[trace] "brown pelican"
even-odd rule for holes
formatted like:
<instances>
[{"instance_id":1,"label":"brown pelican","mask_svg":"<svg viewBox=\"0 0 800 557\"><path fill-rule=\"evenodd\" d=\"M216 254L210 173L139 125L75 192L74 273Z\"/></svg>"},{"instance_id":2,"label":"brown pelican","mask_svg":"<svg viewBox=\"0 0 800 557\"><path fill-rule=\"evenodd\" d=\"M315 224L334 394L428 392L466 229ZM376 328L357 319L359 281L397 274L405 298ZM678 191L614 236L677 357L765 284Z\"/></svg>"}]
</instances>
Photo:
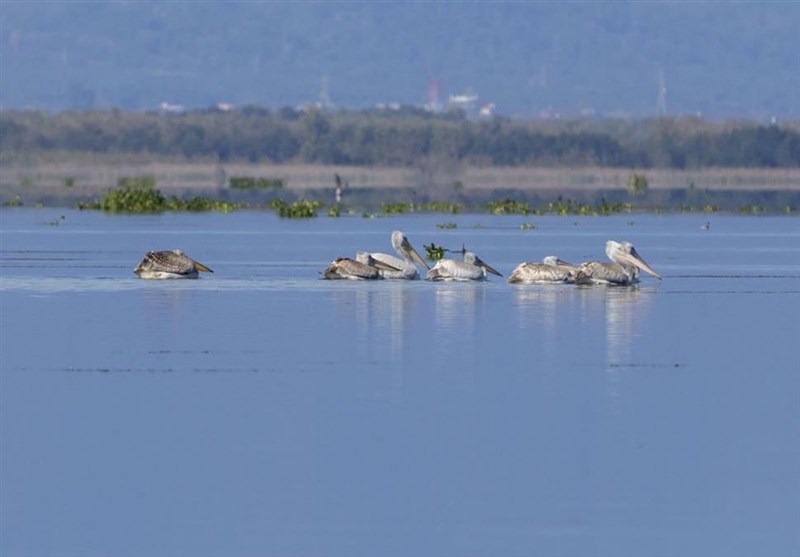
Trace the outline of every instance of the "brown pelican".
<instances>
[{"instance_id":1,"label":"brown pelican","mask_svg":"<svg viewBox=\"0 0 800 557\"><path fill-rule=\"evenodd\" d=\"M427 279L437 281L454 281L483 280L487 280L487 273L491 273L501 277L503 275L484 262L473 252L465 252L463 261L459 261L451 259L442 259L437 262L434 267L427 272Z\"/></svg>"},{"instance_id":2,"label":"brown pelican","mask_svg":"<svg viewBox=\"0 0 800 557\"><path fill-rule=\"evenodd\" d=\"M555 256L548 256L544 258L542 263L532 262L526 262L522 263L513 270L508 280L509 283L536 284L571 283L575 283L575 273L578 268L571 264L561 260Z\"/></svg>"},{"instance_id":3,"label":"brown pelican","mask_svg":"<svg viewBox=\"0 0 800 557\"><path fill-rule=\"evenodd\" d=\"M378 261L373 258L367 252L359 252L358 260L354 260L349 258L336 258L323 272L324 279L372 280L384 278L383 273L386 271L399 271L396 268Z\"/></svg>"},{"instance_id":4,"label":"brown pelican","mask_svg":"<svg viewBox=\"0 0 800 557\"><path fill-rule=\"evenodd\" d=\"M198 272L214 272L210 268L184 254L181 250L149 251L133 271L142 279L198 279Z\"/></svg>"},{"instance_id":5,"label":"brown pelican","mask_svg":"<svg viewBox=\"0 0 800 557\"><path fill-rule=\"evenodd\" d=\"M384 278L391 279L417 279L419 276L417 265L421 265L426 269L430 269L429 265L418 253L413 247L403 232L398 230L393 232L391 236L391 243L398 256L382 253L370 253L371 257L396 269L395 271L384 270Z\"/></svg>"},{"instance_id":6,"label":"brown pelican","mask_svg":"<svg viewBox=\"0 0 800 557\"><path fill-rule=\"evenodd\" d=\"M633 245L628 242L618 242L610 240L606 244L606 254L613 263L591 261L580 264L575 276L575 283L580 284L601 284L626 286L638 282L640 269L661 280L661 276L652 269L636 251Z\"/></svg>"}]
</instances>

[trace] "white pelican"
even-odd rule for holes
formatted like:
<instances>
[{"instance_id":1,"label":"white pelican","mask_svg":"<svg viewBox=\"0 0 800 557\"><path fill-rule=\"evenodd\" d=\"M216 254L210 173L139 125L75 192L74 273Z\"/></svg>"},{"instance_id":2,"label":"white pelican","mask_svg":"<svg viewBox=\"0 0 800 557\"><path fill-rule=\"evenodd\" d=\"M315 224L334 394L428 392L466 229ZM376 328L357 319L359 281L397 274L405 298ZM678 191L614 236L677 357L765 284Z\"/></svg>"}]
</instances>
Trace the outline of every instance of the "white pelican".
<instances>
[{"instance_id":1,"label":"white pelican","mask_svg":"<svg viewBox=\"0 0 800 557\"><path fill-rule=\"evenodd\" d=\"M501 277L503 275L484 262L473 252L465 252L463 261L459 261L451 259L440 259L427 273L427 279L437 281L454 281L483 280L487 280L487 273L491 273Z\"/></svg>"},{"instance_id":2,"label":"white pelican","mask_svg":"<svg viewBox=\"0 0 800 557\"><path fill-rule=\"evenodd\" d=\"M397 271L399 270L374 259L367 252L359 252L359 260L355 260L348 258L336 258L323 272L324 279L372 280L384 278L383 273L386 271Z\"/></svg>"},{"instance_id":3,"label":"white pelican","mask_svg":"<svg viewBox=\"0 0 800 557\"><path fill-rule=\"evenodd\" d=\"M421 265L426 269L430 269L429 265L418 253L413 247L403 232L398 230L393 232L391 236L391 243L398 256L382 253L370 253L372 258L396 269L395 271L384 270L384 278L391 279L417 279L419 276L417 265Z\"/></svg>"},{"instance_id":4,"label":"white pelican","mask_svg":"<svg viewBox=\"0 0 800 557\"><path fill-rule=\"evenodd\" d=\"M640 269L660 280L661 276L649 266L645 260L637 253L633 245L628 242L618 242L610 240L606 244L606 254L613 263L591 261L583 263L579 266L575 276L575 282L579 284L601 284L626 286L638 282Z\"/></svg>"},{"instance_id":5,"label":"white pelican","mask_svg":"<svg viewBox=\"0 0 800 557\"><path fill-rule=\"evenodd\" d=\"M533 262L523 262L513 270L508 280L509 283L536 284L571 283L575 283L575 272L579 269L575 266L562 260L555 256L546 256L541 263Z\"/></svg>"},{"instance_id":6,"label":"white pelican","mask_svg":"<svg viewBox=\"0 0 800 557\"><path fill-rule=\"evenodd\" d=\"M178 249L163 251L149 251L133 271L142 279L198 279L198 272L213 272L213 270L201 263L190 258Z\"/></svg>"}]
</instances>

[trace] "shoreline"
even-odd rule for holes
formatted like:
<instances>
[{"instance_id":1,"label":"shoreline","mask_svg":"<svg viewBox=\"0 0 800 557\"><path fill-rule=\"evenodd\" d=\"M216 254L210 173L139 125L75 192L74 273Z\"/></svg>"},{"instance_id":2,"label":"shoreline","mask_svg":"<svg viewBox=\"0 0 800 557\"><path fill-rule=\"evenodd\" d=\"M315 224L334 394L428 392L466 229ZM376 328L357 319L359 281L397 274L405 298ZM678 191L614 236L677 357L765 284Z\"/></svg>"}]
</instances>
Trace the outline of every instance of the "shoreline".
<instances>
[{"instance_id":1,"label":"shoreline","mask_svg":"<svg viewBox=\"0 0 800 557\"><path fill-rule=\"evenodd\" d=\"M80 156L59 160L3 161L0 165L0 204L67 206L102 196L126 177L153 176L155 187L168 196L200 196L256 206L269 203L273 199L317 199L324 204L335 203L335 174L342 178L342 201L348 205L368 208L387 203L452 202L471 208L493 200L508 198L540 205L560 199L592 204L602 201L633 204L637 210L679 208L683 205L702 207L707 205L718 206L720 210L734 210L747 205L757 205L773 211L800 207L800 169L740 168L708 168L685 170L588 167L485 167L450 165L408 168L387 168L322 165L287 165L154 160L145 158ZM279 182L283 186L243 190L230 188L230 179L239 177L264 178ZM627 180L635 172L647 178L647 190L635 194L628 191Z\"/></svg>"}]
</instances>

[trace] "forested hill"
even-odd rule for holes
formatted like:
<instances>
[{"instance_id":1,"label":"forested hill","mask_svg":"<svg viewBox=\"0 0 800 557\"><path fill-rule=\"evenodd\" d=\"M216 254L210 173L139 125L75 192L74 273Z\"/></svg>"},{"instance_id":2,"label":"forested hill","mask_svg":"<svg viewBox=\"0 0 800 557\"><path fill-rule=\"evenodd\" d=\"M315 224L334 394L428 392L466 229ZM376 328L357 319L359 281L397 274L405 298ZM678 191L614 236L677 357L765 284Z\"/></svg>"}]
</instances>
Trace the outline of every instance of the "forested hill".
<instances>
[{"instance_id":1,"label":"forested hill","mask_svg":"<svg viewBox=\"0 0 800 557\"><path fill-rule=\"evenodd\" d=\"M695 118L641 120L637 121L609 120L544 121L496 118L488 121L471 121L459 113L436 115L417 109L325 112L317 109L299 111L289 108L273 111L253 107L240 110L205 110L175 114L111 111L62 112L54 114L38 111L0 111L0 150L4 160L46 153L100 153L139 154L186 159L288 163L297 162L349 165L405 167L430 163L511 166L535 165L558 166L590 165L612 167L656 168L741 167L800 168L800 133L796 126L737 123L715 124Z\"/></svg>"},{"instance_id":2,"label":"forested hill","mask_svg":"<svg viewBox=\"0 0 800 557\"><path fill-rule=\"evenodd\" d=\"M207 108L221 102L274 108L323 99L338 108L361 109L392 102L419 106L428 101L431 84L438 84L439 99L472 89L483 103L495 102L497 114L508 116L564 115L571 117L579 114L653 116L659 109L669 115L702 115L707 119L743 117L764 121L800 119L800 2L146 2L29 2L4 0L0 5L0 100L3 109L31 107L53 110L97 108L152 109L166 102L191 108Z\"/></svg>"}]
</instances>

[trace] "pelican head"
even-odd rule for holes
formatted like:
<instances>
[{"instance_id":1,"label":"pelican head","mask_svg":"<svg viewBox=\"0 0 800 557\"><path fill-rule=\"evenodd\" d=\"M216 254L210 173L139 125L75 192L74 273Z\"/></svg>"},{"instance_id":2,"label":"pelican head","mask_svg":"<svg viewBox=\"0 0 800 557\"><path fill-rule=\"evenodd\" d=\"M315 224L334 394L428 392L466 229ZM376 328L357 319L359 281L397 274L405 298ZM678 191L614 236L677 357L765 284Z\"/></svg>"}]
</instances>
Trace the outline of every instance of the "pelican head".
<instances>
[{"instance_id":1,"label":"pelican head","mask_svg":"<svg viewBox=\"0 0 800 557\"><path fill-rule=\"evenodd\" d=\"M606 245L606 255L613 261L624 267L636 269L641 269L659 280L662 278L638 253L632 244L628 242L617 242L610 239Z\"/></svg>"},{"instance_id":2,"label":"pelican head","mask_svg":"<svg viewBox=\"0 0 800 557\"><path fill-rule=\"evenodd\" d=\"M402 256L404 255L404 258L422 266L427 269L431 269L429 265L419 254L413 247L405 235L402 231L396 230L391 234L391 243L396 252Z\"/></svg>"},{"instance_id":3,"label":"pelican head","mask_svg":"<svg viewBox=\"0 0 800 557\"><path fill-rule=\"evenodd\" d=\"M504 276L478 257L475 253L471 252L464 252L464 262L475 266L480 267L486 271L493 274L497 276Z\"/></svg>"},{"instance_id":4,"label":"pelican head","mask_svg":"<svg viewBox=\"0 0 800 557\"><path fill-rule=\"evenodd\" d=\"M556 256L552 255L543 258L542 262L548 266L557 267L562 266L571 267L575 267L572 264L562 260Z\"/></svg>"}]
</instances>

